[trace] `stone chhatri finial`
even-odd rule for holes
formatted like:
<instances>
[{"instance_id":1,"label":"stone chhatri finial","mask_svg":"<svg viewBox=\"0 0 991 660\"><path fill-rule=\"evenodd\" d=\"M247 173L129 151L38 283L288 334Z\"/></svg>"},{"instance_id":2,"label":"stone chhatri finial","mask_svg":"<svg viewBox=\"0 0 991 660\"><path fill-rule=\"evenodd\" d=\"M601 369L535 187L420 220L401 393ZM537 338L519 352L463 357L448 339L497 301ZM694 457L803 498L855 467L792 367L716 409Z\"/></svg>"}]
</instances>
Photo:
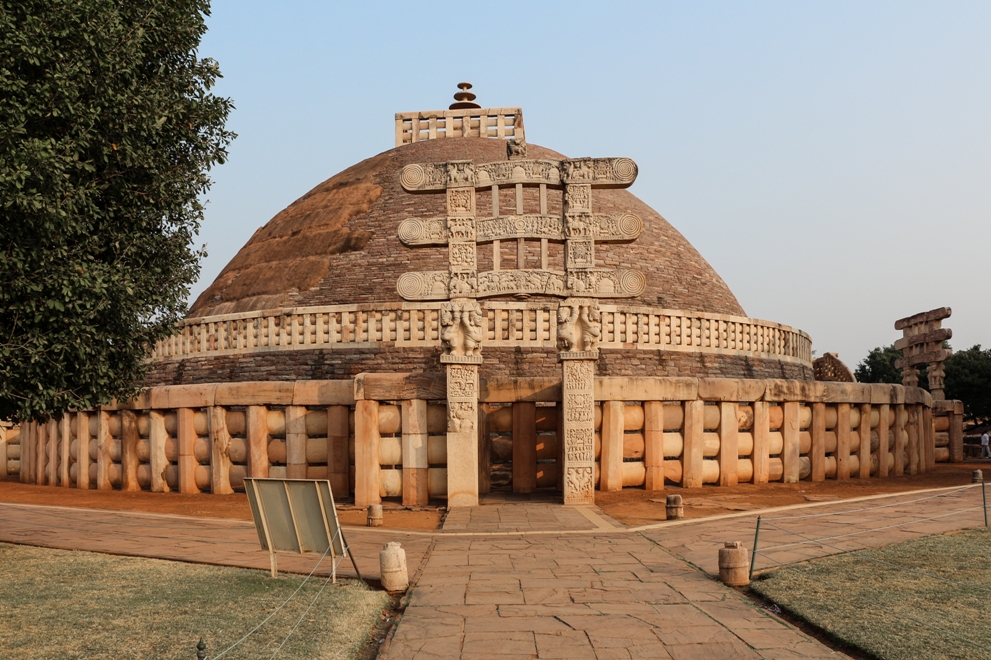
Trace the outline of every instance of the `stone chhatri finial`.
<instances>
[{"instance_id":1,"label":"stone chhatri finial","mask_svg":"<svg viewBox=\"0 0 991 660\"><path fill-rule=\"evenodd\" d=\"M456 102L450 105L449 109L453 110L460 109L474 109L482 107L474 101L477 96L469 91L472 87L472 84L468 82L461 82L457 84L460 91L453 96Z\"/></svg>"}]
</instances>

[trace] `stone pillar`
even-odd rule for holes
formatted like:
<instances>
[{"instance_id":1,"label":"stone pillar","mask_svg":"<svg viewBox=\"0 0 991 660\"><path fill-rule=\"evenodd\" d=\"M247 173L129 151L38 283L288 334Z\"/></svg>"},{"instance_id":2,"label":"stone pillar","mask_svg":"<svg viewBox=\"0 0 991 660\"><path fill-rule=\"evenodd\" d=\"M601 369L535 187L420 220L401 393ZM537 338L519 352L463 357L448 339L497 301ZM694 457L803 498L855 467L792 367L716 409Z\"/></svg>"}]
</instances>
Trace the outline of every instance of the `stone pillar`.
<instances>
[{"instance_id":1,"label":"stone pillar","mask_svg":"<svg viewBox=\"0 0 991 660\"><path fill-rule=\"evenodd\" d=\"M685 401L684 407L683 426L683 451L682 488L700 488L703 484L704 436L704 401L700 400Z\"/></svg>"},{"instance_id":2,"label":"stone pillar","mask_svg":"<svg viewBox=\"0 0 991 660\"><path fill-rule=\"evenodd\" d=\"M811 446L810 456L811 462L811 481L825 481L825 426L826 422L825 407L824 403L817 402L812 404L812 423Z\"/></svg>"},{"instance_id":3,"label":"stone pillar","mask_svg":"<svg viewBox=\"0 0 991 660\"><path fill-rule=\"evenodd\" d=\"M20 434L21 452L19 478L20 483L29 483L30 479L28 478L31 468L31 453L30 448L32 437L33 421L23 421L20 426Z\"/></svg>"},{"instance_id":4,"label":"stone pillar","mask_svg":"<svg viewBox=\"0 0 991 660\"><path fill-rule=\"evenodd\" d=\"M783 447L782 459L783 465L783 483L799 483L801 471L800 462L800 435L799 402L784 402L782 406L782 425ZM755 425L756 423L756 407L755 409Z\"/></svg>"},{"instance_id":5,"label":"stone pillar","mask_svg":"<svg viewBox=\"0 0 991 660\"><path fill-rule=\"evenodd\" d=\"M286 463L286 476L290 479L305 479L307 466L306 457L306 443L307 439L305 419L306 413L306 408L301 406L287 406L285 410Z\"/></svg>"},{"instance_id":6,"label":"stone pillar","mask_svg":"<svg viewBox=\"0 0 991 660\"><path fill-rule=\"evenodd\" d=\"M47 462L45 446L46 446L48 423L37 422L35 427L36 431L34 439L35 457L35 479L34 483L38 485L45 485L45 473Z\"/></svg>"},{"instance_id":7,"label":"stone pillar","mask_svg":"<svg viewBox=\"0 0 991 660\"><path fill-rule=\"evenodd\" d=\"M599 490L602 492L621 491L623 486L623 452L624 430L624 413L625 403L621 401L603 401L602 406L601 441Z\"/></svg>"},{"instance_id":8,"label":"stone pillar","mask_svg":"<svg viewBox=\"0 0 991 660\"><path fill-rule=\"evenodd\" d=\"M932 471L935 467L935 432L932 412L932 408L927 406L922 406L923 448L923 467L926 472Z\"/></svg>"},{"instance_id":9,"label":"stone pillar","mask_svg":"<svg viewBox=\"0 0 991 660\"><path fill-rule=\"evenodd\" d=\"M721 402L719 406L720 410L719 436L720 440L719 459L719 486L734 486L738 484L738 439L739 433L738 404L734 402Z\"/></svg>"},{"instance_id":10,"label":"stone pillar","mask_svg":"<svg viewBox=\"0 0 991 660\"><path fill-rule=\"evenodd\" d=\"M47 485L54 486L58 486L58 450L60 443L58 422L53 418L47 422L47 446L48 456L47 471L45 476Z\"/></svg>"},{"instance_id":11,"label":"stone pillar","mask_svg":"<svg viewBox=\"0 0 991 660\"><path fill-rule=\"evenodd\" d=\"M563 374L562 387L562 422L564 446L564 504L594 504L594 359L573 358L566 353L561 353Z\"/></svg>"},{"instance_id":12,"label":"stone pillar","mask_svg":"<svg viewBox=\"0 0 991 660\"><path fill-rule=\"evenodd\" d=\"M226 409L218 406L208 408L209 433L211 448L211 494L230 494L234 492L230 484L230 469L232 464L229 454L229 449L231 440L226 423ZM287 456L288 452L288 428L287 430ZM304 458L305 456L305 439L304 441ZM303 476L305 478L305 467Z\"/></svg>"},{"instance_id":13,"label":"stone pillar","mask_svg":"<svg viewBox=\"0 0 991 660\"><path fill-rule=\"evenodd\" d=\"M90 443L89 420L89 415L84 412L76 413L77 427L77 475L76 486L80 489L89 489L90 485L90 477L89 473L90 459L89 447ZM24 440L22 435L22 452Z\"/></svg>"},{"instance_id":14,"label":"stone pillar","mask_svg":"<svg viewBox=\"0 0 991 660\"><path fill-rule=\"evenodd\" d=\"M908 433L908 443L906 450L908 453L908 474L919 474L919 410L918 406L909 406L906 410L906 416L908 420L904 428Z\"/></svg>"},{"instance_id":15,"label":"stone pillar","mask_svg":"<svg viewBox=\"0 0 991 660\"><path fill-rule=\"evenodd\" d=\"M381 502L380 488L379 444L380 442L378 402L373 400L357 400L355 410L355 506L362 508Z\"/></svg>"},{"instance_id":16,"label":"stone pillar","mask_svg":"<svg viewBox=\"0 0 991 660\"><path fill-rule=\"evenodd\" d=\"M950 415L949 438L950 461L956 463L964 462L963 443L963 404L959 401L955 401L953 411Z\"/></svg>"},{"instance_id":17,"label":"stone pillar","mask_svg":"<svg viewBox=\"0 0 991 660\"><path fill-rule=\"evenodd\" d=\"M643 403L644 409L644 438L645 488L649 491L664 490L665 481L664 470L664 449L663 445L664 429L664 418L663 401L646 401Z\"/></svg>"},{"instance_id":18,"label":"stone pillar","mask_svg":"<svg viewBox=\"0 0 991 660\"><path fill-rule=\"evenodd\" d=\"M248 476L254 478L268 478L270 465L268 450L270 439L268 424L268 411L266 406L247 406L246 413L246 429Z\"/></svg>"},{"instance_id":19,"label":"stone pillar","mask_svg":"<svg viewBox=\"0 0 991 660\"><path fill-rule=\"evenodd\" d=\"M597 303L594 299L570 298L562 302L558 309L557 339L562 370L562 427L564 450L564 465L559 467L564 471L564 504L594 504L595 479L594 474L594 389L595 363L598 358L597 346L601 331L601 325ZM622 444L619 453L620 466L619 487L622 488ZM619 424L620 434L623 428L622 412L620 408ZM608 485L608 477L601 476L603 486ZM603 445L602 460L608 457ZM603 463L600 470L604 475L606 468Z\"/></svg>"},{"instance_id":20,"label":"stone pillar","mask_svg":"<svg viewBox=\"0 0 991 660\"><path fill-rule=\"evenodd\" d=\"M536 488L536 407L534 402L514 402L512 406L513 427L512 434L513 452L512 461L513 483L513 492L525 494L534 492Z\"/></svg>"},{"instance_id":21,"label":"stone pillar","mask_svg":"<svg viewBox=\"0 0 991 660\"><path fill-rule=\"evenodd\" d=\"M752 483L756 485L766 484L769 480L769 442L770 438L769 419L769 404L764 401L754 401L753 406L753 421L752 425L753 443L752 457L753 469Z\"/></svg>"},{"instance_id":22,"label":"stone pillar","mask_svg":"<svg viewBox=\"0 0 991 660\"><path fill-rule=\"evenodd\" d=\"M861 414L859 429L859 449L858 454L860 461L859 478L865 479L870 477L871 467L871 426L872 408L870 403L861 404L860 410Z\"/></svg>"},{"instance_id":23,"label":"stone pillar","mask_svg":"<svg viewBox=\"0 0 991 660\"><path fill-rule=\"evenodd\" d=\"M402 446L403 502L405 506L426 505L429 499L427 487L428 457L427 404L425 400L402 400Z\"/></svg>"},{"instance_id":24,"label":"stone pillar","mask_svg":"<svg viewBox=\"0 0 991 660\"><path fill-rule=\"evenodd\" d=\"M945 372L944 363L941 361L929 363L927 371L927 376L929 384L929 390L934 401L940 401L945 400L944 392Z\"/></svg>"},{"instance_id":25,"label":"stone pillar","mask_svg":"<svg viewBox=\"0 0 991 660\"><path fill-rule=\"evenodd\" d=\"M340 497L346 497L350 492L349 421L349 406L328 406L327 410L328 422L327 438L328 448L328 472L332 490ZM405 414L403 418L405 424Z\"/></svg>"},{"instance_id":26,"label":"stone pillar","mask_svg":"<svg viewBox=\"0 0 991 660\"><path fill-rule=\"evenodd\" d=\"M195 444L197 437L194 420L195 414L191 408L178 408L176 412L177 419L178 467L178 482L179 492L185 494L194 494L200 492L196 482L195 474L198 463L195 456ZM101 420L101 435L103 425Z\"/></svg>"},{"instance_id":27,"label":"stone pillar","mask_svg":"<svg viewBox=\"0 0 991 660\"><path fill-rule=\"evenodd\" d=\"M879 419L877 430L879 441L878 458L879 462L878 477L886 477L889 475L888 462L888 457L891 450L891 446L889 440L889 423L890 409L888 404L883 404L878 407Z\"/></svg>"},{"instance_id":28,"label":"stone pillar","mask_svg":"<svg viewBox=\"0 0 991 660\"><path fill-rule=\"evenodd\" d=\"M70 413L66 412L62 417L59 424L60 428L60 440L61 444L59 462L59 486L66 488L70 487L70 477L69 473L70 463L71 432L70 425ZM6 452L4 451L0 456L0 460L6 465ZM77 451L79 446L77 442Z\"/></svg>"},{"instance_id":29,"label":"stone pillar","mask_svg":"<svg viewBox=\"0 0 991 660\"><path fill-rule=\"evenodd\" d=\"M491 441L488 424L488 406L483 404L478 406L477 434L478 440L478 472L479 494L486 494L491 492Z\"/></svg>"},{"instance_id":30,"label":"stone pillar","mask_svg":"<svg viewBox=\"0 0 991 660\"><path fill-rule=\"evenodd\" d=\"M440 316L442 352L440 362L446 365L448 425L447 430L447 460L448 508L477 506L479 490L479 454L478 365L482 363L481 345L484 334L482 309L475 300L461 297L442 304ZM455 268L453 243L451 254L451 292L456 290L459 277L474 277L474 217L460 219L458 226L462 228L465 242L458 244L465 250L471 249L470 271L458 272ZM448 190L449 214L456 215L452 200L452 191ZM469 207L474 212L474 195L472 190ZM454 218L449 218L449 228L453 227ZM467 261L463 267L469 269ZM470 292L466 287L461 291Z\"/></svg>"},{"instance_id":31,"label":"stone pillar","mask_svg":"<svg viewBox=\"0 0 991 660\"><path fill-rule=\"evenodd\" d=\"M112 440L109 427L110 414L102 410L98 414L99 420L98 424L97 453L97 490L112 490L110 472L111 464L110 447ZM192 429L192 410L190 414L190 429ZM190 444L190 453L192 453L192 444ZM195 440L195 432L193 432L193 440ZM195 462L195 457L191 459Z\"/></svg>"},{"instance_id":32,"label":"stone pillar","mask_svg":"<svg viewBox=\"0 0 991 660\"><path fill-rule=\"evenodd\" d=\"M904 472L903 454L906 450L906 442L907 438L906 429L908 418L907 412L904 404L898 404L896 408L894 434L894 476L902 476Z\"/></svg>"},{"instance_id":33,"label":"stone pillar","mask_svg":"<svg viewBox=\"0 0 991 660\"><path fill-rule=\"evenodd\" d=\"M166 444L169 437L165 427L164 413L152 409L149 413L149 465L151 474L150 479L150 488L152 492L170 492L165 474L169 463L166 453Z\"/></svg>"},{"instance_id":34,"label":"stone pillar","mask_svg":"<svg viewBox=\"0 0 991 660\"><path fill-rule=\"evenodd\" d=\"M121 418L121 490L126 491L141 491L137 475L139 460L137 454L137 446L139 438L136 415L131 410L124 410L120 412Z\"/></svg>"},{"instance_id":35,"label":"stone pillar","mask_svg":"<svg viewBox=\"0 0 991 660\"><path fill-rule=\"evenodd\" d=\"M849 461L850 455L851 415L850 403L839 403L836 405L837 413L837 418L835 430L837 442L836 455L836 480L848 480L850 477L850 465Z\"/></svg>"},{"instance_id":36,"label":"stone pillar","mask_svg":"<svg viewBox=\"0 0 991 660\"><path fill-rule=\"evenodd\" d=\"M470 363L458 361L458 356L442 355L440 360L447 363L447 394L448 416L447 445L448 508L478 506L478 441L477 437L478 403L478 362Z\"/></svg>"}]
</instances>

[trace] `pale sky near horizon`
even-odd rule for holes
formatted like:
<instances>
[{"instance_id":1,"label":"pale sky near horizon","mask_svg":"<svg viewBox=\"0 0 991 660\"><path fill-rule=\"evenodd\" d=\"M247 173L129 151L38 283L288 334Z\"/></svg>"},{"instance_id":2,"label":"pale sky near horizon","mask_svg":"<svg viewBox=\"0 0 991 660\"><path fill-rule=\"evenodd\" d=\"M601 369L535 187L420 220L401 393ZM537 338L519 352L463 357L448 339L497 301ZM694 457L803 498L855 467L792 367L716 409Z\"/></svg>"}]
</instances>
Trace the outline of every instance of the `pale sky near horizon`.
<instances>
[{"instance_id":1,"label":"pale sky near horizon","mask_svg":"<svg viewBox=\"0 0 991 660\"><path fill-rule=\"evenodd\" d=\"M660 213L691 241L731 288L749 316L796 326L810 334L817 354L835 350L852 369L871 348L896 340L895 319L939 306L952 306L953 348L991 347L991 3L835 2L670 3L652 2L432 2L428 3L215 0L200 54L218 60L224 77L215 91L236 104L228 126L240 135L230 148L230 161L216 169L200 238L210 252L190 300L194 300L261 225L316 185L356 162L394 147L394 112L447 108L458 81L471 81L483 107L522 106L529 140L571 156L629 156L639 164L639 176L631 191Z\"/></svg>"}]
</instances>

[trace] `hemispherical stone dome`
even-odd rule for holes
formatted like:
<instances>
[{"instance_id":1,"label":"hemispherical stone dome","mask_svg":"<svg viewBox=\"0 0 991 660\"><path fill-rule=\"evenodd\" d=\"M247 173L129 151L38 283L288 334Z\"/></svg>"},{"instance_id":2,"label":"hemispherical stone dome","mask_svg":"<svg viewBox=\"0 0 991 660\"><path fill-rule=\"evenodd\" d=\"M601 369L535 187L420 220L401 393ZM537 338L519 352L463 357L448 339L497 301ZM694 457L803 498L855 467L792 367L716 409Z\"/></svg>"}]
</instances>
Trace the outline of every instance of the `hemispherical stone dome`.
<instances>
[{"instance_id":1,"label":"hemispherical stone dome","mask_svg":"<svg viewBox=\"0 0 991 660\"><path fill-rule=\"evenodd\" d=\"M181 333L156 345L147 385L266 380L334 380L365 372L441 372L443 301L454 292L449 245L418 245L420 228L442 226L445 243L463 223L430 223L431 218L445 218L457 190L410 193L411 170L424 173L439 164L471 160L477 165L507 162L507 142L501 138L457 137L412 142L369 158L320 184L260 228L193 305ZM626 190L592 185L590 213L608 223L595 230L594 271L577 269L567 289L597 296L602 323L596 372L603 376L659 376L773 378L811 378L811 341L801 330L746 317L733 293L692 245L660 215ZM515 168L509 185L475 188L472 236L487 218L498 218L514 228L488 234L469 255L478 280L482 377L560 377L559 305L566 294L535 293L563 290L566 271L564 242L527 229L526 218L563 218L566 194L562 185L517 184ZM564 160L561 154L530 144L524 163ZM636 174L629 159L612 161L611 168L621 185ZM482 288L484 282L510 282L516 295L482 296L505 288ZM425 289L396 284L403 280L429 283ZM608 298L615 290L640 293L634 297ZM593 288L613 276L611 287ZM572 258L588 260L590 249Z\"/></svg>"},{"instance_id":2,"label":"hemispherical stone dome","mask_svg":"<svg viewBox=\"0 0 991 660\"><path fill-rule=\"evenodd\" d=\"M401 301L395 284L406 271L447 270L448 249L444 246L408 247L398 240L398 227L405 218L445 216L444 194L411 194L400 186L400 173L406 164L468 160L480 163L506 160L506 146L503 140L479 138L433 139L398 147L358 163L320 184L261 227L191 307L190 318L285 307ZM643 294L623 302L738 316L746 315L732 292L696 249L663 217L626 190L596 189L591 197L593 213L633 213L642 219L644 227L641 236L631 243L596 244L597 266L640 269L647 278ZM525 268L540 268L540 243L536 241L525 244ZM536 213L539 207L538 188L528 187L523 190L524 213ZM563 246L552 243L548 246L548 267L563 271ZM491 216L492 195L481 189L477 196L477 217ZM547 190L547 208L549 215L561 215L562 191ZM530 143L528 158L560 160L565 156ZM511 187L501 190L500 208L504 214L516 206L516 191ZM517 263L516 242L502 241L502 265ZM492 246L478 246L479 271L491 269Z\"/></svg>"}]
</instances>

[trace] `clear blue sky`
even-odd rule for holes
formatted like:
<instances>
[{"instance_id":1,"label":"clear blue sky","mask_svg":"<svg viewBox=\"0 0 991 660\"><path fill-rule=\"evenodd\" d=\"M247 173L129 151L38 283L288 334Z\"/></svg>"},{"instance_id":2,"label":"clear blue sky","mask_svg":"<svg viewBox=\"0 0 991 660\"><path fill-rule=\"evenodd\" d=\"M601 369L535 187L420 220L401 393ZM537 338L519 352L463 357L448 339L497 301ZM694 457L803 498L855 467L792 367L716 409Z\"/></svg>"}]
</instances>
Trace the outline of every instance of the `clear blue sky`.
<instances>
[{"instance_id":1,"label":"clear blue sky","mask_svg":"<svg viewBox=\"0 0 991 660\"><path fill-rule=\"evenodd\" d=\"M192 298L206 287L260 225L320 182L366 157L394 147L394 112L446 108L459 80L471 81L483 107L522 106L529 140L572 156L632 156L641 174L631 191L661 213L693 243L734 291L748 315L792 325L811 334L816 352L837 351L852 368L872 347L895 341L894 319L949 304L956 348L991 344L991 2L750 2L731 3L437 2L414 3L216 0L200 54L218 59L224 78L216 90L236 103L229 126L239 134L226 165L217 168L200 237L210 251Z\"/></svg>"}]
</instances>

